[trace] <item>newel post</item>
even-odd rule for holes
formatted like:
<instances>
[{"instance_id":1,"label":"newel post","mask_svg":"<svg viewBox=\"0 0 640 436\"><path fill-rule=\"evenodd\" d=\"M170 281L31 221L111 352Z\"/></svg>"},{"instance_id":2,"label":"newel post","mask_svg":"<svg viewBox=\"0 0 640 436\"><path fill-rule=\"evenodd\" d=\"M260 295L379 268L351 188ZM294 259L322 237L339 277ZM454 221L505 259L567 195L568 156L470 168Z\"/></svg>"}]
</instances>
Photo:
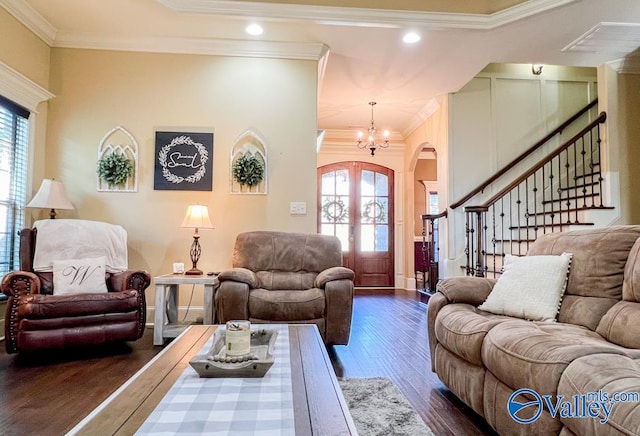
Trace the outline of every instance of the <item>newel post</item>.
<instances>
[{"instance_id":1,"label":"newel post","mask_svg":"<svg viewBox=\"0 0 640 436\"><path fill-rule=\"evenodd\" d=\"M467 246L465 251L467 252L467 272L477 277L484 277L485 265L485 248L483 243L485 236L484 217L489 208L486 206L468 206L463 209L467 215Z\"/></svg>"}]
</instances>

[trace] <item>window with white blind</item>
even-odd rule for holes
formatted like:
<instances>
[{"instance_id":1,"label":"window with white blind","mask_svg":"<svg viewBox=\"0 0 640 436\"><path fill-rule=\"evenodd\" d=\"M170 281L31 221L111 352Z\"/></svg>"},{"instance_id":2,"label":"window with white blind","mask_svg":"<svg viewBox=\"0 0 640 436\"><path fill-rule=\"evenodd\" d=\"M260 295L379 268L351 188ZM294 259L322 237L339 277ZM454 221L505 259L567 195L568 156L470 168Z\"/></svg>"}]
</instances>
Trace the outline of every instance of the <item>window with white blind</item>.
<instances>
[{"instance_id":1,"label":"window with white blind","mask_svg":"<svg viewBox=\"0 0 640 436\"><path fill-rule=\"evenodd\" d=\"M19 238L18 233L24 226L24 209L26 201L26 191L28 171L28 143L29 124L28 119L30 112L22 107L0 96L0 278L10 271L18 269L19 265Z\"/></svg>"}]
</instances>

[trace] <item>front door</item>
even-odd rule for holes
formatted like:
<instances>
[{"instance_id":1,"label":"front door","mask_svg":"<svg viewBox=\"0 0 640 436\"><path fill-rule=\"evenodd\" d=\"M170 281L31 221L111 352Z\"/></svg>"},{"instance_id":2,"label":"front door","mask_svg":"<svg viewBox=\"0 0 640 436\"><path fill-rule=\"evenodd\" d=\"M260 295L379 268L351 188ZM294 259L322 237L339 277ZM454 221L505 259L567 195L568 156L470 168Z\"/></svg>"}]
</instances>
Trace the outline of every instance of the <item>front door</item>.
<instances>
[{"instance_id":1,"label":"front door","mask_svg":"<svg viewBox=\"0 0 640 436\"><path fill-rule=\"evenodd\" d=\"M387 287L394 286L394 245L393 188L394 170L378 165L364 162L340 162L318 168L318 231L323 234L334 235L341 239L343 254L343 265L355 271L355 285L369 287Z\"/></svg>"}]
</instances>

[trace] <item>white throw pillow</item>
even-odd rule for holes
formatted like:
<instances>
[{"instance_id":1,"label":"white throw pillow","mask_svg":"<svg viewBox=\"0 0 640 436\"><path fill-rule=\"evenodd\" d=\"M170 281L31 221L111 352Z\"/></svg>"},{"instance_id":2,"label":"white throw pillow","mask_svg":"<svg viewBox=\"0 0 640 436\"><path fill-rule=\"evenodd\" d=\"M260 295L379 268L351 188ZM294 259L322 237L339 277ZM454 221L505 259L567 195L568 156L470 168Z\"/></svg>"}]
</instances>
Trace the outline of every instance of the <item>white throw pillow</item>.
<instances>
[{"instance_id":1,"label":"white throw pillow","mask_svg":"<svg viewBox=\"0 0 640 436\"><path fill-rule=\"evenodd\" d=\"M99 258L77 259L57 261L53 261L53 273L54 295L59 295L85 293L99 293L108 292L105 279L105 257L97 257Z\"/></svg>"},{"instance_id":2,"label":"white throw pillow","mask_svg":"<svg viewBox=\"0 0 640 436\"><path fill-rule=\"evenodd\" d=\"M572 254L564 253L558 256L552 255L528 256L520 257L506 254L502 273L485 302L477 308L495 314L512 316L529 320L555 321L567 283Z\"/></svg>"}]
</instances>

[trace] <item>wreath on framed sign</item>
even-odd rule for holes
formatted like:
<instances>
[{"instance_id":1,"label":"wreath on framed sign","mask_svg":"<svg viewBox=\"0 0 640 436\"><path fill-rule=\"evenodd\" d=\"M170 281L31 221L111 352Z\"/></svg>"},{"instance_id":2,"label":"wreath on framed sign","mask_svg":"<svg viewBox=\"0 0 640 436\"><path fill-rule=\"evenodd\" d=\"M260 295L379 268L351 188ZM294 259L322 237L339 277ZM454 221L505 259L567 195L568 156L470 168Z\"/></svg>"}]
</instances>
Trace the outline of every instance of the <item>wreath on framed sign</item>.
<instances>
[{"instance_id":1,"label":"wreath on framed sign","mask_svg":"<svg viewBox=\"0 0 640 436\"><path fill-rule=\"evenodd\" d=\"M233 164L232 171L233 178L238 184L247 186L250 188L259 184L263 181L265 172L263 162L256 156L249 152L245 152L238 157Z\"/></svg>"},{"instance_id":2,"label":"wreath on framed sign","mask_svg":"<svg viewBox=\"0 0 640 436\"><path fill-rule=\"evenodd\" d=\"M168 144L162 147L158 155L158 161L162 169L163 177L168 181L176 184L184 182L195 183L201 180L206 172L206 167L205 165L209 158L207 148L202 144L194 141L188 136L184 135L182 136L176 137ZM179 176L170 171L171 166L168 162L169 151L174 147L179 146L180 145L187 145L195 147L199 155L200 161L199 169L193 174L186 177Z\"/></svg>"},{"instance_id":3,"label":"wreath on framed sign","mask_svg":"<svg viewBox=\"0 0 640 436\"><path fill-rule=\"evenodd\" d=\"M124 185L129 178L133 176L135 171L133 162L123 154L112 152L100 158L98 162L97 172L99 179L105 182L110 186Z\"/></svg>"}]
</instances>

